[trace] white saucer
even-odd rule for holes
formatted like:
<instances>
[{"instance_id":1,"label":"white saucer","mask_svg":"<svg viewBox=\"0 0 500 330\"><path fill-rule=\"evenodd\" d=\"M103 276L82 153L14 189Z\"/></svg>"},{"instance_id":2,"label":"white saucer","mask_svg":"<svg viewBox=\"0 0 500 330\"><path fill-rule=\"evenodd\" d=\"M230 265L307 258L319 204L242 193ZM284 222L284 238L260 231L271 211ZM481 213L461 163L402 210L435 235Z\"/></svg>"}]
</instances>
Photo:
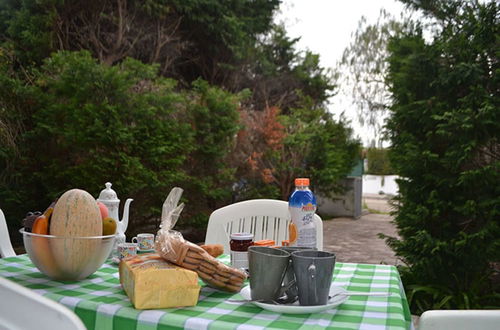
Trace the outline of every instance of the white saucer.
<instances>
[{"instance_id":1,"label":"white saucer","mask_svg":"<svg viewBox=\"0 0 500 330\"><path fill-rule=\"evenodd\" d=\"M298 301L292 304L281 304L277 305L268 303L258 302L251 302L256 305L266 310L278 313L293 314L297 314L318 313L338 306L347 300L349 296L341 293L347 293L347 291L343 288L331 285L329 295L333 297L328 300L327 305L305 306L300 306ZM247 300L251 300L250 286L247 286L242 289L240 293L243 298Z\"/></svg>"}]
</instances>

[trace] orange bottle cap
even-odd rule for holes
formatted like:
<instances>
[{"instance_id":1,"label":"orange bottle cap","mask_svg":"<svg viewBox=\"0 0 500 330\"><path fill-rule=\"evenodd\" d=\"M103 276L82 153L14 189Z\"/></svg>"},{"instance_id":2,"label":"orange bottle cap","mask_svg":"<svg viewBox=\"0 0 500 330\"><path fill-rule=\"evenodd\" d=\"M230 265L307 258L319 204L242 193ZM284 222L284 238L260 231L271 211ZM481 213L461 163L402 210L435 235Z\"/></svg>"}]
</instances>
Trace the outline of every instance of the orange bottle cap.
<instances>
[{"instance_id":1,"label":"orange bottle cap","mask_svg":"<svg viewBox=\"0 0 500 330\"><path fill-rule=\"evenodd\" d=\"M295 181L295 186L309 186L310 182L309 178L296 178Z\"/></svg>"}]
</instances>

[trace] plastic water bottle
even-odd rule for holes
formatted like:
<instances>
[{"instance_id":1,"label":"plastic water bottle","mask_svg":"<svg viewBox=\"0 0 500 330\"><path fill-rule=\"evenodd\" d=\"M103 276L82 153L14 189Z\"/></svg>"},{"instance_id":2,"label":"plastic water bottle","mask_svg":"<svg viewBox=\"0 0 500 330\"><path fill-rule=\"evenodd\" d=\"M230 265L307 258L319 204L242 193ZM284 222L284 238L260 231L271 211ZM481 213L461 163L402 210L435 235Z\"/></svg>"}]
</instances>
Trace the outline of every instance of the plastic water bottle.
<instances>
[{"instance_id":1,"label":"plastic water bottle","mask_svg":"<svg viewBox=\"0 0 500 330\"><path fill-rule=\"evenodd\" d=\"M295 187L296 187L289 200L289 210L291 217L291 222L289 228L289 236L290 246L294 246L314 248L316 247L317 238L316 226L314 222L314 217L317 206L315 197L313 193L309 188L309 184L310 182L308 178L295 178Z\"/></svg>"}]
</instances>

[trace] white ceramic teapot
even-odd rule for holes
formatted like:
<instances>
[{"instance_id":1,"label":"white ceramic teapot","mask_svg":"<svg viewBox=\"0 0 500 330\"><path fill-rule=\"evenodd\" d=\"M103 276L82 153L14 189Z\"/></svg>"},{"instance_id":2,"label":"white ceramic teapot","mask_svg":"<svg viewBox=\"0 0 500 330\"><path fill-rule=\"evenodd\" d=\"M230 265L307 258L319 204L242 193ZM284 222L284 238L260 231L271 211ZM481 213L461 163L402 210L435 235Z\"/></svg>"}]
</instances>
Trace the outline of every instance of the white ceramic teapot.
<instances>
[{"instance_id":1,"label":"white ceramic teapot","mask_svg":"<svg viewBox=\"0 0 500 330\"><path fill-rule=\"evenodd\" d=\"M111 188L112 184L108 181L105 185L106 189L102 190L97 201L101 202L108 208L109 216L114 219L117 223L117 233L114 250L116 250L117 244L126 242L125 232L126 232L128 226L129 214L129 207L133 199L129 198L125 201L123 212L123 216L121 220L119 218L119 207L120 201L117 196L116 192Z\"/></svg>"}]
</instances>

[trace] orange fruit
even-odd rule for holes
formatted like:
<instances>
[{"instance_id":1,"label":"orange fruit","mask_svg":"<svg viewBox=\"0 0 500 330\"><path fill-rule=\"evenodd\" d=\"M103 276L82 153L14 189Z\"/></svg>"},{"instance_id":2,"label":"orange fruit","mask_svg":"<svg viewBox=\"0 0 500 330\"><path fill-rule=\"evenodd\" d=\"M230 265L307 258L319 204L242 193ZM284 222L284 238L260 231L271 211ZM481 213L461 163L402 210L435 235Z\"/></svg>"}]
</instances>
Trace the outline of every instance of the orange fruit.
<instances>
[{"instance_id":1,"label":"orange fruit","mask_svg":"<svg viewBox=\"0 0 500 330\"><path fill-rule=\"evenodd\" d=\"M36 218L33 224L32 228L32 232L36 234L48 235L49 222L48 221L47 217L44 215L40 215L40 216Z\"/></svg>"},{"instance_id":2,"label":"orange fruit","mask_svg":"<svg viewBox=\"0 0 500 330\"><path fill-rule=\"evenodd\" d=\"M115 234L117 226L116 222L113 218L109 217L107 217L102 220L103 222L103 235L111 235Z\"/></svg>"},{"instance_id":3,"label":"orange fruit","mask_svg":"<svg viewBox=\"0 0 500 330\"><path fill-rule=\"evenodd\" d=\"M297 240L298 233L297 230L297 226L292 222L290 222L289 227L289 243L290 245L294 244Z\"/></svg>"}]
</instances>

